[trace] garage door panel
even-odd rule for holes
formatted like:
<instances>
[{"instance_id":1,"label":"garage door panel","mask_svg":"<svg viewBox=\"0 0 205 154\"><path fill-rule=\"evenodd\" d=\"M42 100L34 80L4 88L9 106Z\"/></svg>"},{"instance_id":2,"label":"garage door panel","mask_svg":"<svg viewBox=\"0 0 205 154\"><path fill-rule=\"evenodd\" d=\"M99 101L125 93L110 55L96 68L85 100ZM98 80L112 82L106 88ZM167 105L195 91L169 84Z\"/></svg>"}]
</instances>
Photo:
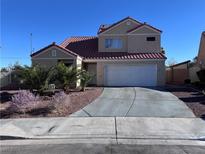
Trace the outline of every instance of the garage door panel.
<instances>
[{"instance_id":1,"label":"garage door panel","mask_svg":"<svg viewBox=\"0 0 205 154\"><path fill-rule=\"evenodd\" d=\"M107 65L105 68L104 72L105 76L105 81L104 81L106 86L156 86L157 76L157 66L155 65Z\"/></svg>"}]
</instances>

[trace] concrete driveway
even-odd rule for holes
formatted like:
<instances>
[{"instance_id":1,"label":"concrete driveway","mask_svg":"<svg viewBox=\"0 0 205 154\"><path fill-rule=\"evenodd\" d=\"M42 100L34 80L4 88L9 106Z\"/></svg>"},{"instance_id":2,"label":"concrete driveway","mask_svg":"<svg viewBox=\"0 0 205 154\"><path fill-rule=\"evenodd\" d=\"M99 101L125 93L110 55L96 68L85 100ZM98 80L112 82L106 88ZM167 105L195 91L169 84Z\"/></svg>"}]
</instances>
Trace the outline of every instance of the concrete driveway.
<instances>
[{"instance_id":1,"label":"concrete driveway","mask_svg":"<svg viewBox=\"0 0 205 154\"><path fill-rule=\"evenodd\" d=\"M187 117L195 117L191 110L180 100L175 96L169 92L166 91L162 88L152 88L132 87L124 87L120 88L104 88L104 90L100 97L99 97L94 101L80 110L70 115L72 117L98 117L105 116L114 117L112 116L121 117L182 117L180 118Z\"/></svg>"}]
</instances>

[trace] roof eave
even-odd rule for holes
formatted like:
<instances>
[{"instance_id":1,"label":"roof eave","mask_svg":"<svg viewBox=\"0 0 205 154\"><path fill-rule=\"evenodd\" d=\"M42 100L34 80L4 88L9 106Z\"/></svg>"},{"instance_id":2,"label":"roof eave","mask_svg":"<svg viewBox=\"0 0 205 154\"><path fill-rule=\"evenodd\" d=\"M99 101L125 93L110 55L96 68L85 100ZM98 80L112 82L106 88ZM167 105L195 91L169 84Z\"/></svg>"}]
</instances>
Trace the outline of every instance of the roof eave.
<instances>
[{"instance_id":1,"label":"roof eave","mask_svg":"<svg viewBox=\"0 0 205 154\"><path fill-rule=\"evenodd\" d=\"M152 60L157 61L155 60L159 61L163 61L167 59L165 58L158 58L154 59L156 58L150 59L111 59L97 58L83 58L83 62L92 62L107 61L154 61Z\"/></svg>"},{"instance_id":2,"label":"roof eave","mask_svg":"<svg viewBox=\"0 0 205 154\"><path fill-rule=\"evenodd\" d=\"M142 24L142 23L128 16L128 17L125 18L115 23L110 26L105 30L97 33L98 34L100 34L104 32L117 25L120 24L120 23L125 21L129 19L134 21L140 24Z\"/></svg>"},{"instance_id":3,"label":"roof eave","mask_svg":"<svg viewBox=\"0 0 205 154\"><path fill-rule=\"evenodd\" d=\"M64 46L56 45L53 41L53 43L35 52L30 55L31 59L32 58L37 55L44 51L45 50L53 46L54 46L63 50L71 54L72 54L72 55L77 57L77 56L81 57L81 56L63 47Z\"/></svg>"},{"instance_id":4,"label":"roof eave","mask_svg":"<svg viewBox=\"0 0 205 154\"><path fill-rule=\"evenodd\" d=\"M127 31L128 34L134 32L134 31L139 29L140 28L144 26L147 26L154 30L159 32L160 33L164 32L163 31L156 28L152 26L145 23L144 24L137 26L137 27Z\"/></svg>"},{"instance_id":5,"label":"roof eave","mask_svg":"<svg viewBox=\"0 0 205 154\"><path fill-rule=\"evenodd\" d=\"M171 68L174 67L186 64L191 62L192 61L188 60L183 62L170 66Z\"/></svg>"}]
</instances>

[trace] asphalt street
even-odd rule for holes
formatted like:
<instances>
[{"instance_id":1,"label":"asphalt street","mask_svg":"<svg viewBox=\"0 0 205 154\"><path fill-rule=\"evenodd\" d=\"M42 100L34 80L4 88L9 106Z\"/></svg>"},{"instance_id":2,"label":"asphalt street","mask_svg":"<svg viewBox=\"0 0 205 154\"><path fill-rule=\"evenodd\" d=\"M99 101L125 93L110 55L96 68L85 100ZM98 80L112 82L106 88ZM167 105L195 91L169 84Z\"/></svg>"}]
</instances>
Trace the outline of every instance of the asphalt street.
<instances>
[{"instance_id":1,"label":"asphalt street","mask_svg":"<svg viewBox=\"0 0 205 154\"><path fill-rule=\"evenodd\" d=\"M24 145L14 146L16 145L10 146L1 146L1 154L204 154L205 152L205 147L199 146L187 146L165 145L128 145L120 144L116 145L108 144L45 144L43 145Z\"/></svg>"}]
</instances>

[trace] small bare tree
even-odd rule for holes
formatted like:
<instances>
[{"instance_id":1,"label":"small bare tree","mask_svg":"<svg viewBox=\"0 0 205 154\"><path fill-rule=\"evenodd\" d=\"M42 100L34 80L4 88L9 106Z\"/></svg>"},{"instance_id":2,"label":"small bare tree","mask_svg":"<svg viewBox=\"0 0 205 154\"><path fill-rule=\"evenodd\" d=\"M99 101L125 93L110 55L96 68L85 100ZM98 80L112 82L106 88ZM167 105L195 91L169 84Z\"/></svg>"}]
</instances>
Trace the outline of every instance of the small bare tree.
<instances>
[{"instance_id":1,"label":"small bare tree","mask_svg":"<svg viewBox=\"0 0 205 154\"><path fill-rule=\"evenodd\" d=\"M167 61L167 65L170 66L177 64L177 61L173 58L172 58Z\"/></svg>"}]
</instances>

